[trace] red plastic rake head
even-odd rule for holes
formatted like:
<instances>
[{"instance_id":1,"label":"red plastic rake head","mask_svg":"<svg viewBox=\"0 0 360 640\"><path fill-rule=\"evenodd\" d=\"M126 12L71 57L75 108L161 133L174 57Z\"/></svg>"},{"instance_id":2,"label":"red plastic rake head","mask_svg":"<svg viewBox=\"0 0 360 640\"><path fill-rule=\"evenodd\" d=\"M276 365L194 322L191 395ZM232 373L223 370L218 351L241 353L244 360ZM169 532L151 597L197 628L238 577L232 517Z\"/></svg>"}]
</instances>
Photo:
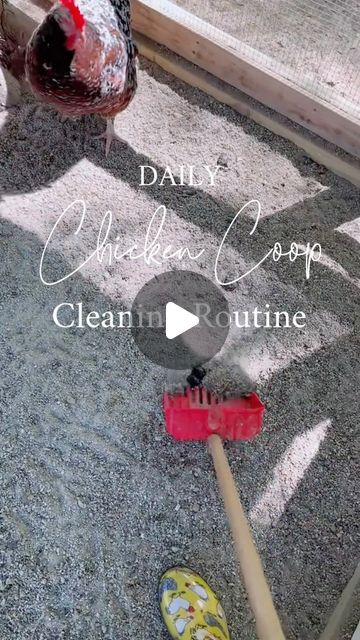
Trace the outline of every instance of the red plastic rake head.
<instances>
[{"instance_id":1,"label":"red plastic rake head","mask_svg":"<svg viewBox=\"0 0 360 640\"><path fill-rule=\"evenodd\" d=\"M224 440L246 440L254 438L262 430L263 417L265 408L255 392L237 399L222 397L210 392L204 387L198 387L194 389L187 387L182 394L164 394L164 409L167 432L177 440L185 441L196 440L207 440L210 435L217 434Z\"/></svg>"}]
</instances>

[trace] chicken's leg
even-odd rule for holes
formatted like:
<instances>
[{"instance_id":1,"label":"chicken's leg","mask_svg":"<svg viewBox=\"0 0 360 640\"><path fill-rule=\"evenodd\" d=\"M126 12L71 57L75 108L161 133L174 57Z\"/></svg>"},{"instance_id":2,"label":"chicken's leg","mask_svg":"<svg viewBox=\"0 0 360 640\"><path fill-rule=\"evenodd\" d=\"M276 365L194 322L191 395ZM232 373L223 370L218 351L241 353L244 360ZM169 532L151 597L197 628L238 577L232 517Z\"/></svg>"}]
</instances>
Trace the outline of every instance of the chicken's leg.
<instances>
[{"instance_id":1,"label":"chicken's leg","mask_svg":"<svg viewBox=\"0 0 360 640\"><path fill-rule=\"evenodd\" d=\"M106 139L105 153L106 157L108 157L113 140L120 142L124 144L124 141L117 135L115 131L114 124L115 118L107 118L107 126L105 132L95 137L95 139Z\"/></svg>"}]
</instances>

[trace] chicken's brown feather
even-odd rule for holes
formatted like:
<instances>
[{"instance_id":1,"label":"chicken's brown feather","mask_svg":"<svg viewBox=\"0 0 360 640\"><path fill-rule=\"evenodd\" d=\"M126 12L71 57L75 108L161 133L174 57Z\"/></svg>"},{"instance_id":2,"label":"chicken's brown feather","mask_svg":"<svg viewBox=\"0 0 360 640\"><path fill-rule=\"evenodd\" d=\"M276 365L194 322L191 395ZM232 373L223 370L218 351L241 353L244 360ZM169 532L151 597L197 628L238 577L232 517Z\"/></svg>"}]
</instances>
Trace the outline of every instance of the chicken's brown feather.
<instances>
[{"instance_id":1,"label":"chicken's brown feather","mask_svg":"<svg viewBox=\"0 0 360 640\"><path fill-rule=\"evenodd\" d=\"M73 49L69 50L68 45L69 39L66 31L71 23L71 16L63 6L57 5L51 10L32 38L27 50L26 65L29 82L37 95L66 115L79 115L91 113L99 113L108 117L114 116L127 107L137 88L135 48L131 36L129 5L129 0L76 0L85 19L85 27L74 39Z\"/></svg>"}]
</instances>

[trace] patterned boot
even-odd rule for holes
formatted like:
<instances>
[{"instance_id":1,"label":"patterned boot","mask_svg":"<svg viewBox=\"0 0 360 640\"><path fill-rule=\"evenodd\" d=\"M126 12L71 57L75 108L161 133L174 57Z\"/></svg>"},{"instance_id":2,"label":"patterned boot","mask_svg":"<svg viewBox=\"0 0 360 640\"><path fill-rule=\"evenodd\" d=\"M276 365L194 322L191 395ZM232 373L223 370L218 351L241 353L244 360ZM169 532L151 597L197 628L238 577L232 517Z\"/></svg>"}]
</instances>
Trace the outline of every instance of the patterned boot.
<instances>
[{"instance_id":1,"label":"patterned boot","mask_svg":"<svg viewBox=\"0 0 360 640\"><path fill-rule=\"evenodd\" d=\"M217 597L210 587L200 576L189 569L180 567L176 567L167 571L160 580L159 593L160 606L163 619L171 637L175 640L230 640L225 614Z\"/></svg>"}]
</instances>

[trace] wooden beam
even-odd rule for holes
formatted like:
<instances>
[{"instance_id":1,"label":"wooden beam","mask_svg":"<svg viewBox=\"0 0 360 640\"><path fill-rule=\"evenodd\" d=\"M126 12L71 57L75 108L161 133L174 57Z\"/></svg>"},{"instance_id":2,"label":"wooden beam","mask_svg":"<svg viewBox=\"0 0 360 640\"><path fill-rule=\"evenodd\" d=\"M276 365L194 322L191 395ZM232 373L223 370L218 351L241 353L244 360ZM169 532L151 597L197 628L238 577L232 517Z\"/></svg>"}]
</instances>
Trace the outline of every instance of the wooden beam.
<instances>
[{"instance_id":1,"label":"wooden beam","mask_svg":"<svg viewBox=\"0 0 360 640\"><path fill-rule=\"evenodd\" d=\"M305 154L319 164L324 166L337 175L347 180L356 186L360 188L360 163L355 159L342 157L337 153L326 149L321 140L315 141L299 129L282 121L275 114L267 113L260 106L256 106L239 91L185 62L177 59L143 36L137 36L139 51L142 55L179 79L211 96L216 100L230 107L242 115L248 118L279 136L289 141L304 151Z\"/></svg>"},{"instance_id":2,"label":"wooden beam","mask_svg":"<svg viewBox=\"0 0 360 640\"><path fill-rule=\"evenodd\" d=\"M319 98L298 87L293 83L272 72L240 52L238 41L234 38L205 22L167 0L133 0L133 25L135 30L153 40L164 45L174 52L271 108L355 156L360 157L360 120L348 115Z\"/></svg>"}]
</instances>

